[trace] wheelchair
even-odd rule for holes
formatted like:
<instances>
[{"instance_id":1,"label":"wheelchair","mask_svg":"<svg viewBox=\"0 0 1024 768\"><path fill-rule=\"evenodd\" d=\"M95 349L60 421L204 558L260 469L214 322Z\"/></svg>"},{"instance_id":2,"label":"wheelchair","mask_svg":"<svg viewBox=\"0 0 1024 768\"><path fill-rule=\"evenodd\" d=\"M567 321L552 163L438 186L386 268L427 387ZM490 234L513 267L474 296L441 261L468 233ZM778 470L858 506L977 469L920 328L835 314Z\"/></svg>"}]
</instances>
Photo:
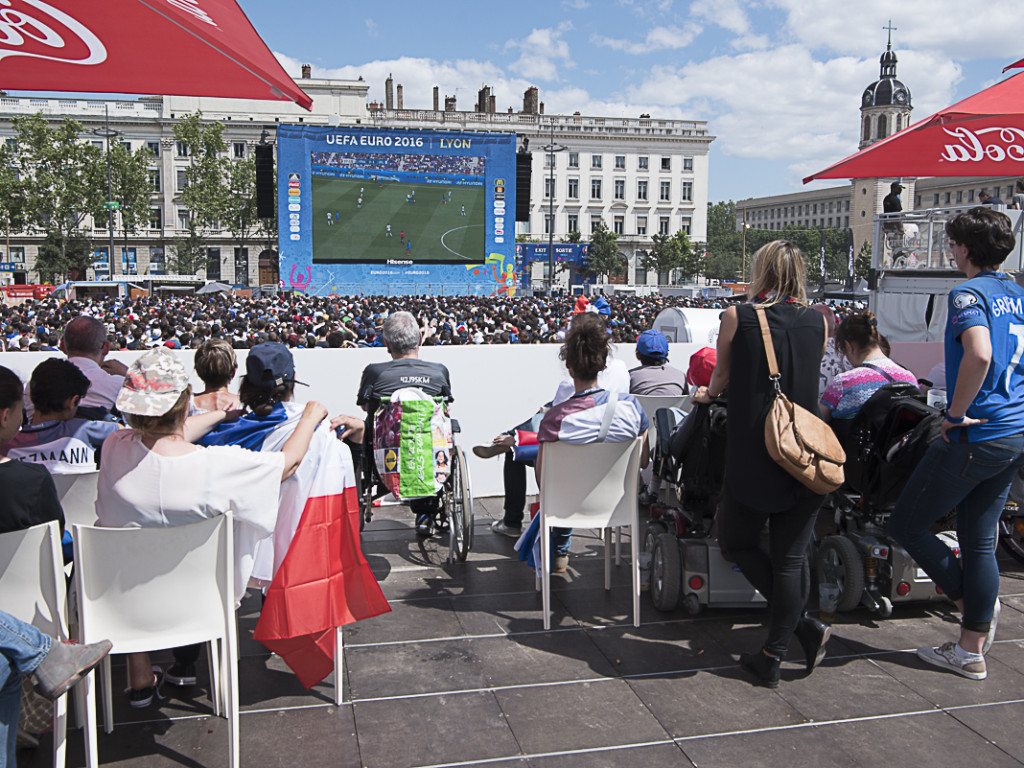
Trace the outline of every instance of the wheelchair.
<instances>
[{"instance_id":1,"label":"wheelchair","mask_svg":"<svg viewBox=\"0 0 1024 768\"><path fill-rule=\"evenodd\" d=\"M454 438L460 431L458 421L451 418L453 442L449 459L449 474L436 495L435 527L442 532L447 531L449 548L447 563L465 562L473 544L474 512L468 464L465 453L456 443ZM379 474L374 455L374 423L376 407L368 413L365 423L365 435L357 471L360 495L360 531L372 521L374 503L392 493ZM426 496L404 497L395 499L403 503L432 497Z\"/></svg>"}]
</instances>

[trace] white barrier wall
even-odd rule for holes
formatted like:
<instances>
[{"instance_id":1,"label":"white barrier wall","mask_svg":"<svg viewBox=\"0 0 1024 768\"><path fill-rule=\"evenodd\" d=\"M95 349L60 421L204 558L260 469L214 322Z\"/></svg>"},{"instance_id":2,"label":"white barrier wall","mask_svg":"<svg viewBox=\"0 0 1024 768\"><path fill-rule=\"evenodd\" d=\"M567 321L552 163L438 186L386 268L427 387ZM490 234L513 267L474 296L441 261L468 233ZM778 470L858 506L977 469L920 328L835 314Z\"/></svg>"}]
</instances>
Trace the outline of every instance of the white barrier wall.
<instances>
[{"instance_id":1,"label":"white barrier wall","mask_svg":"<svg viewBox=\"0 0 1024 768\"><path fill-rule=\"evenodd\" d=\"M559 381L568 374L558 356L559 344L537 345L492 345L421 348L421 359L443 363L449 368L455 399L451 414L459 421L462 432L456 439L469 457L473 496L502 496L502 458L482 460L472 455L471 448L474 444L489 443L495 435L525 420L553 397ZM355 402L360 375L366 365L391 359L383 348L294 350L297 379L309 385L296 387L296 400L303 402L313 399L323 402L332 416L342 413L362 415ZM42 360L57 353L20 353L0 353L0 364L12 369L27 382L35 366ZM685 372L691 354L705 344L670 344L670 362ZM634 345L615 345L613 356L624 361L629 369L637 366ZM193 351L177 351L187 370L193 371ZM120 352L110 356L128 364L140 353ZM240 372L244 373L244 351L237 351ZM201 382L193 375L193 387L201 391ZM530 493L537 492L530 473Z\"/></svg>"}]
</instances>

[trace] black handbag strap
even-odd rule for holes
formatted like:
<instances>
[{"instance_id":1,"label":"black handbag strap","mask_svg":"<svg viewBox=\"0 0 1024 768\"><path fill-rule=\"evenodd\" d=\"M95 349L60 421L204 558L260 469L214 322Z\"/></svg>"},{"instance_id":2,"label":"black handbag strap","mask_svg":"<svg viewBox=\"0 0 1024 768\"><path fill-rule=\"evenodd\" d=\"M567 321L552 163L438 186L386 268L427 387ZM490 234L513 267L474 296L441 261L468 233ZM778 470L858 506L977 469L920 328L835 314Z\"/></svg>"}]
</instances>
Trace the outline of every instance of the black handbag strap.
<instances>
[{"instance_id":1,"label":"black handbag strap","mask_svg":"<svg viewBox=\"0 0 1024 768\"><path fill-rule=\"evenodd\" d=\"M864 361L861 365L872 369L879 373L885 377L889 383L895 382L895 378L886 371L880 367Z\"/></svg>"}]
</instances>

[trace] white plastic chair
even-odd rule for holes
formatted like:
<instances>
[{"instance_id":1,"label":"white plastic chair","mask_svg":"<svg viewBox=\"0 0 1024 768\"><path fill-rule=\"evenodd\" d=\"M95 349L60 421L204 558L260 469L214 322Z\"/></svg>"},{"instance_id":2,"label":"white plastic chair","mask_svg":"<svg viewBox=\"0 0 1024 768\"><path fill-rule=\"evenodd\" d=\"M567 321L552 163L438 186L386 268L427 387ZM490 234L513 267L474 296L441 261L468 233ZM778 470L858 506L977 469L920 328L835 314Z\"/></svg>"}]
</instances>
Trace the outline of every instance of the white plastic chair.
<instances>
[{"instance_id":1,"label":"white plastic chair","mask_svg":"<svg viewBox=\"0 0 1024 768\"><path fill-rule=\"evenodd\" d=\"M540 501L540 529L542 560L542 581L544 628L550 630L550 575L551 565L550 528L555 527L597 528L604 530L605 590L611 590L610 556L611 528L630 526L634 625L639 626L640 577L637 550L640 540L638 518L637 488L642 442L639 437L626 442L606 442L577 445L560 442L544 443L542 447Z\"/></svg>"},{"instance_id":2,"label":"white plastic chair","mask_svg":"<svg viewBox=\"0 0 1024 768\"><path fill-rule=\"evenodd\" d=\"M66 619L66 593L61 550L61 535L59 525L56 520L19 531L0 534L0 592L3 609L20 620L30 623L45 634L62 639L68 639ZM54 703L53 750L53 764L55 768L61 768L65 765L67 697L62 695Z\"/></svg>"},{"instance_id":3,"label":"white plastic chair","mask_svg":"<svg viewBox=\"0 0 1024 768\"><path fill-rule=\"evenodd\" d=\"M78 474L56 474L52 475L65 516L65 525L69 530L74 524L95 525L97 518L95 507L97 492L98 471Z\"/></svg>"},{"instance_id":4,"label":"white plastic chair","mask_svg":"<svg viewBox=\"0 0 1024 768\"><path fill-rule=\"evenodd\" d=\"M214 690L220 676L225 694L225 708L229 726L229 766L238 768L239 754L237 640L234 607L232 522L229 515L220 515L204 521L180 526L133 529L112 529L75 525L73 530L77 592L79 603L79 639L85 643L108 637L114 643L112 652L121 654L157 650L205 642L210 643L210 668ZM90 768L98 765L93 679L91 673L82 684L85 693L86 765ZM104 689L107 733L113 731L109 660L101 666ZM219 710L219 694L212 692L215 708Z\"/></svg>"}]
</instances>

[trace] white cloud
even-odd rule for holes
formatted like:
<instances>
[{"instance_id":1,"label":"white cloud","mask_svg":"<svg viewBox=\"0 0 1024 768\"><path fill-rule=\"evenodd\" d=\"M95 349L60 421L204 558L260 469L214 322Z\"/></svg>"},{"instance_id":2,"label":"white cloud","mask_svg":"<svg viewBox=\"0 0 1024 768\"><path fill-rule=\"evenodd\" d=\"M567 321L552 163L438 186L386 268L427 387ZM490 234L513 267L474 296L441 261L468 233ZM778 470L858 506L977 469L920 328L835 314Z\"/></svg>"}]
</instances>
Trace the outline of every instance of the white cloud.
<instances>
[{"instance_id":1,"label":"white cloud","mask_svg":"<svg viewBox=\"0 0 1024 768\"><path fill-rule=\"evenodd\" d=\"M693 24L684 29L675 26L663 27L655 27L648 32L643 42L634 42L624 39L610 38L595 34L591 38L591 43L633 55L642 55L656 51L686 48L701 33L701 26Z\"/></svg>"},{"instance_id":2,"label":"white cloud","mask_svg":"<svg viewBox=\"0 0 1024 768\"><path fill-rule=\"evenodd\" d=\"M520 50L520 57L508 67L513 72L527 79L542 82L560 81L559 67L573 68L574 64L570 54L569 44L561 37L572 29L571 23L565 22L554 28L535 28L523 40L509 40L505 46L505 50Z\"/></svg>"},{"instance_id":3,"label":"white cloud","mask_svg":"<svg viewBox=\"0 0 1024 768\"><path fill-rule=\"evenodd\" d=\"M590 6L589 0L562 0L562 5L567 8L574 10L584 10Z\"/></svg>"},{"instance_id":4,"label":"white cloud","mask_svg":"<svg viewBox=\"0 0 1024 768\"><path fill-rule=\"evenodd\" d=\"M746 13L741 6L739 0L698 0L690 5L691 15L712 24L719 26L740 36L746 36L750 31L750 24Z\"/></svg>"},{"instance_id":5,"label":"white cloud","mask_svg":"<svg viewBox=\"0 0 1024 768\"><path fill-rule=\"evenodd\" d=\"M371 19L366 19L365 24L367 31L368 36L375 37L379 36L378 31L377 25L375 21Z\"/></svg>"}]
</instances>

